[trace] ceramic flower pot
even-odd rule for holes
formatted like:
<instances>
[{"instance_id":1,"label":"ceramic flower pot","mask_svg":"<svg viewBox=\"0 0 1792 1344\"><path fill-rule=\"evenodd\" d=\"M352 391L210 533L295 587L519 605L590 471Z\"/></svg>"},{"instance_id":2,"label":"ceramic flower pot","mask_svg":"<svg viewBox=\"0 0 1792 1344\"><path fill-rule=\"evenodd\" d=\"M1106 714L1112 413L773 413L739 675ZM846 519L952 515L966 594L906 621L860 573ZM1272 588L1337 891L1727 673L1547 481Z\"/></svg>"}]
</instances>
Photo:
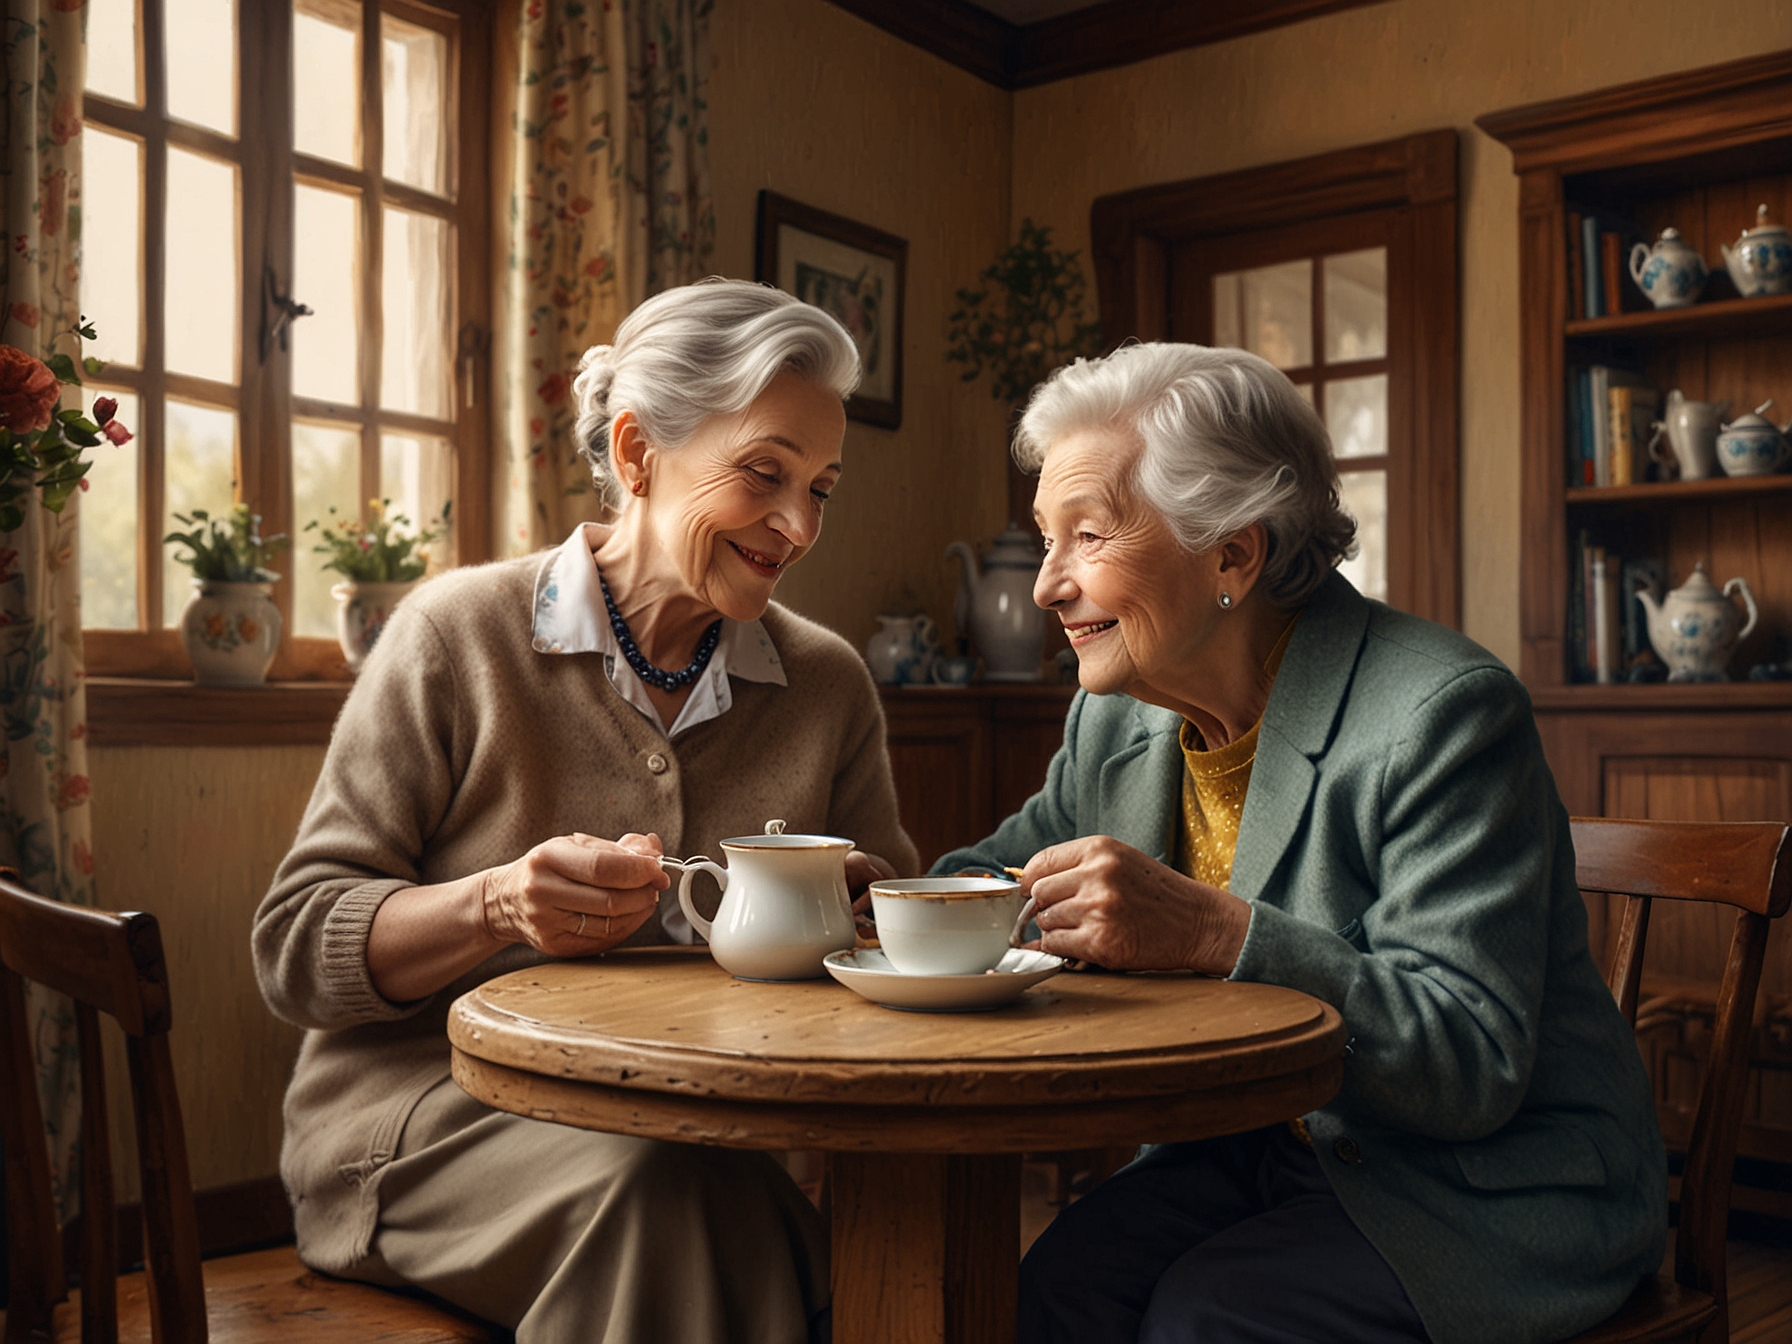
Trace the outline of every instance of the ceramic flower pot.
<instances>
[{"instance_id":1,"label":"ceramic flower pot","mask_svg":"<svg viewBox=\"0 0 1792 1344\"><path fill-rule=\"evenodd\" d=\"M331 591L338 601L337 628L339 643L350 671L357 674L376 643L393 610L401 599L416 586L417 580L399 582L345 582L334 585Z\"/></svg>"},{"instance_id":2,"label":"ceramic flower pot","mask_svg":"<svg viewBox=\"0 0 1792 1344\"><path fill-rule=\"evenodd\" d=\"M194 593L181 615L182 638L199 684L215 686L253 686L263 684L278 646L282 627L281 616L270 595L271 585L265 582L226 582L194 579Z\"/></svg>"}]
</instances>

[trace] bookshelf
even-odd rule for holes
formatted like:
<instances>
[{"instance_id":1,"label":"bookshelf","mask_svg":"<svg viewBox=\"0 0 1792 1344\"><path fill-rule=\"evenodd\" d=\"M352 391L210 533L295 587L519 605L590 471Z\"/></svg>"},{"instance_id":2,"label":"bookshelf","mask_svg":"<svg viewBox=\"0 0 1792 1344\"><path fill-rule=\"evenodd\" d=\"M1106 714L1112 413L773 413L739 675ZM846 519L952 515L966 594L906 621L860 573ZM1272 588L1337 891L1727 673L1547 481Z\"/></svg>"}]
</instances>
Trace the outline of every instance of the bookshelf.
<instances>
[{"instance_id":1,"label":"bookshelf","mask_svg":"<svg viewBox=\"0 0 1792 1344\"><path fill-rule=\"evenodd\" d=\"M1746 680L1750 665L1782 658L1792 637L1792 475L1591 486L1571 482L1570 371L1597 363L1633 370L1662 394L1676 387L1692 401L1728 401L1734 417L1771 398L1779 421L1792 417L1792 295L1741 299L1723 270L1721 244L1733 244L1762 202L1783 222L1792 204L1792 53L1777 53L1484 116L1477 125L1511 150L1519 185L1521 432L1520 667L1559 789L1571 814L1694 820L1792 820L1792 683ZM1584 683L1573 604L1576 540L1581 534L1625 559L1659 562L1669 589L1682 584L1700 559L1717 585L1741 575L1760 604L1760 623L1729 664L1732 681L1698 684ZM1695 307L1655 311L1624 277L1622 312L1576 319L1568 282L1586 263L1570 254L1570 219L1587 214L1630 222L1645 241L1670 225L1713 266L1713 278ZM1710 914L1657 909L1644 985L1695 982L1715 993L1729 934ZM1763 1032L1752 1045L1756 1071L1740 1150L1748 1156L1792 1163L1792 1051ZM1686 1063L1700 1051L1699 1022L1669 1015L1643 1040L1667 1134L1686 1131ZM1792 1002L1792 940L1775 928L1760 991L1769 1004ZM1617 928L1607 898L1589 895L1589 930L1596 957L1609 952Z\"/></svg>"}]
</instances>

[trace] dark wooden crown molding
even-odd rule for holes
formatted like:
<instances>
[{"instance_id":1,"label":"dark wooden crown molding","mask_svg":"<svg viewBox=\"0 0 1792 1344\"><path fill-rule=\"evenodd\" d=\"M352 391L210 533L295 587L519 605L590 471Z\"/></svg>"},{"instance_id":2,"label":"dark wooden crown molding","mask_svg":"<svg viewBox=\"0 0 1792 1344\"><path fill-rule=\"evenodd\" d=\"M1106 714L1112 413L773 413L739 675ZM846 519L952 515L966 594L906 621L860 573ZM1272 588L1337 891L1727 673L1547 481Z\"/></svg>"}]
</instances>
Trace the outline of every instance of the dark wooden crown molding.
<instances>
[{"instance_id":1,"label":"dark wooden crown molding","mask_svg":"<svg viewBox=\"0 0 1792 1344\"><path fill-rule=\"evenodd\" d=\"M1011 90L1035 86L1076 75L1125 65L1169 52L1215 42L1385 0L1105 0L1088 8L1026 25L1015 25L964 0L831 0L835 5L999 87Z\"/></svg>"},{"instance_id":2,"label":"dark wooden crown molding","mask_svg":"<svg viewBox=\"0 0 1792 1344\"><path fill-rule=\"evenodd\" d=\"M1515 171L1521 174L1546 168L1569 173L1594 164L1604 168L1710 152L1792 133L1792 102L1787 99L1787 85L1792 79L1792 50L1769 54L1611 87L1589 94L1528 105L1482 116L1475 125L1513 151Z\"/></svg>"}]
</instances>

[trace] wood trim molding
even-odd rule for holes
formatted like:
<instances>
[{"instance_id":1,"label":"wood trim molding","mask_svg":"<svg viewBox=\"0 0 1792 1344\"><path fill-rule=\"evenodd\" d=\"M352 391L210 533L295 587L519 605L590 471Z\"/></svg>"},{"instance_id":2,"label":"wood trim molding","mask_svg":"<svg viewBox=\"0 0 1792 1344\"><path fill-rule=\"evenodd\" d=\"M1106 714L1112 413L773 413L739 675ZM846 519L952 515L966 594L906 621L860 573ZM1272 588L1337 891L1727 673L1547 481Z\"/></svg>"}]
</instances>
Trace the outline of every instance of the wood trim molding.
<instances>
[{"instance_id":1,"label":"wood trim molding","mask_svg":"<svg viewBox=\"0 0 1792 1344\"><path fill-rule=\"evenodd\" d=\"M326 745L352 682L280 682L252 688L203 687L189 681L94 677L87 681L88 742L95 747Z\"/></svg>"},{"instance_id":2,"label":"wood trim molding","mask_svg":"<svg viewBox=\"0 0 1792 1344\"><path fill-rule=\"evenodd\" d=\"M1091 208L1091 250L1103 330L1111 342L1170 338L1170 256L1177 244L1382 211L1396 216L1390 241L1390 304L1405 297L1403 358L1411 365L1409 401L1389 411L1405 417L1410 452L1400 480L1390 480L1390 520L1399 523L1390 542L1390 598L1409 611L1453 627L1460 622L1458 390L1457 133L1443 129L1339 152L1104 196Z\"/></svg>"},{"instance_id":3,"label":"wood trim molding","mask_svg":"<svg viewBox=\"0 0 1792 1344\"><path fill-rule=\"evenodd\" d=\"M1544 167L1563 173L1594 165L1609 167L1710 152L1792 132L1792 106L1784 93L1792 74L1792 50L1623 84L1584 95L1532 104L1477 118L1477 127L1513 151L1514 171L1522 175Z\"/></svg>"},{"instance_id":4,"label":"wood trim molding","mask_svg":"<svg viewBox=\"0 0 1792 1344\"><path fill-rule=\"evenodd\" d=\"M1222 41L1385 0L1235 0L1225 5L1206 0L1104 0L1081 10L1025 25L1016 25L963 0L831 0L838 7L1003 89L1027 88L1086 73L1127 65L1169 52Z\"/></svg>"}]
</instances>

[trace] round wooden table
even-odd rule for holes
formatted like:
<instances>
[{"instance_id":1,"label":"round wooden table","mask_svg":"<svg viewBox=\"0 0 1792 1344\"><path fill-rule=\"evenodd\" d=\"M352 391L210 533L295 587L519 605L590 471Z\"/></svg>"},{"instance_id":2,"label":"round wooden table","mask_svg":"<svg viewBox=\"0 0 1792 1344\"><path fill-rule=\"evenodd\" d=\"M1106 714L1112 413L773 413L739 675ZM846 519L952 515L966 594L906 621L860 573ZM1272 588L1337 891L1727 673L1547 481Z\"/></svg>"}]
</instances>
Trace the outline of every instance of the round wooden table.
<instances>
[{"instance_id":1,"label":"round wooden table","mask_svg":"<svg viewBox=\"0 0 1792 1344\"><path fill-rule=\"evenodd\" d=\"M1309 1112L1339 1089L1345 1032L1337 1011L1295 990L1177 975L1062 974L1029 991L1012 1007L972 1014L913 1014L873 1006L831 980L770 984L733 980L702 948L628 950L592 960L551 963L493 979L457 1000L448 1019L455 1080L467 1093L496 1108L555 1123L666 1140L758 1149L820 1149L830 1154L834 1336L838 1342L1011 1340L1019 1258L1019 1165L1022 1152L1198 1139L1248 1130Z\"/></svg>"}]
</instances>

